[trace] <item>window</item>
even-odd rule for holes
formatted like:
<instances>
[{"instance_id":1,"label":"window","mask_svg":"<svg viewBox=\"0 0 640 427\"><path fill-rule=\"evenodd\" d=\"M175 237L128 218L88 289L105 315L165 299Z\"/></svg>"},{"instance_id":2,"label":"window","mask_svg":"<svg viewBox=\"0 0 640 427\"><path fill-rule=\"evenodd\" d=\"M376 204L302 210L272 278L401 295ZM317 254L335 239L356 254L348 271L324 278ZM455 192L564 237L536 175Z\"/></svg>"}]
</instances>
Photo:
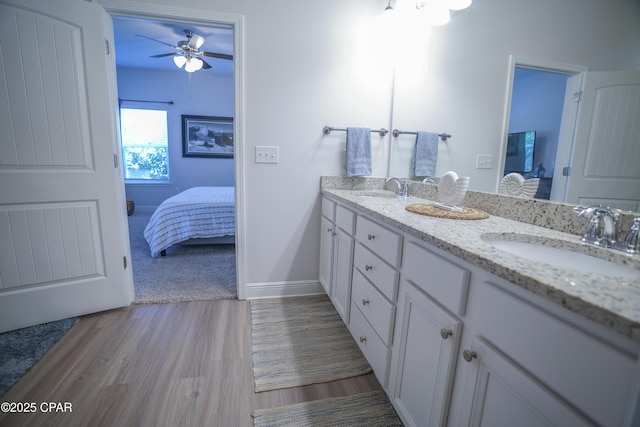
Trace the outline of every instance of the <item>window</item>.
<instances>
[{"instance_id":1,"label":"window","mask_svg":"<svg viewBox=\"0 0 640 427\"><path fill-rule=\"evenodd\" d=\"M126 180L163 181L169 181L167 117L167 112L163 110L157 110L126 108L120 108L122 147L123 145L124 172Z\"/></svg>"}]
</instances>

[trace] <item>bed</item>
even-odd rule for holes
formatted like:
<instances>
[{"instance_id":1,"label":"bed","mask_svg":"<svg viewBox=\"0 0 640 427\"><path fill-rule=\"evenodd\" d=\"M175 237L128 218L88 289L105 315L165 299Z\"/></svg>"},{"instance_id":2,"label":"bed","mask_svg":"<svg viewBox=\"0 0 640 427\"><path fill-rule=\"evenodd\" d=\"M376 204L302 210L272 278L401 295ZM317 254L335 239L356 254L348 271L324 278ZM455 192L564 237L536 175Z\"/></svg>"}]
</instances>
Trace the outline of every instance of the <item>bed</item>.
<instances>
[{"instance_id":1,"label":"bed","mask_svg":"<svg viewBox=\"0 0 640 427\"><path fill-rule=\"evenodd\" d=\"M178 243L199 244L234 243L235 229L235 194L234 187L194 187L168 198L160 204L151 217L144 231L144 236L148 243L153 257L159 255L166 256L166 249Z\"/></svg>"}]
</instances>

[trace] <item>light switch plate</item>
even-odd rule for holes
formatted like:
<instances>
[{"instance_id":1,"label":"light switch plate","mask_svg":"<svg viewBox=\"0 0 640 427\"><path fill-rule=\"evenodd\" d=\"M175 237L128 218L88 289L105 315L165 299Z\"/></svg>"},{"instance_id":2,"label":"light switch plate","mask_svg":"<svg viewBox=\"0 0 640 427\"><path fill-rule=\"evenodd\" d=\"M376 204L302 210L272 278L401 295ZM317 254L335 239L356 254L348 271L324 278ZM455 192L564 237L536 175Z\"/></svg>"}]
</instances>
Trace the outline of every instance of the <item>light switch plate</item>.
<instances>
[{"instance_id":1,"label":"light switch plate","mask_svg":"<svg viewBox=\"0 0 640 427\"><path fill-rule=\"evenodd\" d=\"M279 146L255 146L255 163L279 163Z\"/></svg>"},{"instance_id":2,"label":"light switch plate","mask_svg":"<svg viewBox=\"0 0 640 427\"><path fill-rule=\"evenodd\" d=\"M477 161L476 168L479 169L492 169L493 157L492 155L477 155Z\"/></svg>"}]
</instances>

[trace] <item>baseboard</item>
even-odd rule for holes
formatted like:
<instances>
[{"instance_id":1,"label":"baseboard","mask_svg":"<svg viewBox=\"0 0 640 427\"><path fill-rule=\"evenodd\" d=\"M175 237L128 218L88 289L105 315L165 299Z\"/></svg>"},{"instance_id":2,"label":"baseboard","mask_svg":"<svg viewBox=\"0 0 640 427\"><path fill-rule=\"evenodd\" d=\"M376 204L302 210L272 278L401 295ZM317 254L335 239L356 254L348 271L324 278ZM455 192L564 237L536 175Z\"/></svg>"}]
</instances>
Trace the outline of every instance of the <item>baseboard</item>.
<instances>
[{"instance_id":1,"label":"baseboard","mask_svg":"<svg viewBox=\"0 0 640 427\"><path fill-rule=\"evenodd\" d=\"M288 282L274 282L252 283L248 283L245 288L245 292L246 299L272 298L314 295L325 293L323 288L319 281L290 281Z\"/></svg>"}]
</instances>

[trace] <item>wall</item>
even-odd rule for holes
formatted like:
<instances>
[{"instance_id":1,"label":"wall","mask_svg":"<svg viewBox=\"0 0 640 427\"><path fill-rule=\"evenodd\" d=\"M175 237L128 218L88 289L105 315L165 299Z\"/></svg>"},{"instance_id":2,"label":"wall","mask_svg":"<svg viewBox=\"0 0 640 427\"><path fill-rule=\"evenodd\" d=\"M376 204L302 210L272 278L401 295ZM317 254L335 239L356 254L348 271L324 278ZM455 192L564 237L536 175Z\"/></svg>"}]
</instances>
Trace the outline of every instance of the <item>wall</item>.
<instances>
[{"instance_id":1,"label":"wall","mask_svg":"<svg viewBox=\"0 0 640 427\"><path fill-rule=\"evenodd\" d=\"M158 71L117 68L118 98L125 99L156 101L172 101L174 105L152 104L166 108L168 113L169 163L170 182L159 184L125 184L127 199L136 202L136 209L142 211L153 211L163 200L188 188L196 186L234 186L234 159L182 157L182 122L181 115L196 115L234 117L234 103L233 78L195 73Z\"/></svg>"},{"instance_id":2,"label":"wall","mask_svg":"<svg viewBox=\"0 0 640 427\"><path fill-rule=\"evenodd\" d=\"M244 15L244 157L241 161L244 173L246 282L251 287L294 288L303 283L317 283L320 234L319 183L321 175L343 175L344 132L322 135L322 126L342 126L390 127L393 79L381 77L377 86L368 85L358 70L387 73L389 58L384 50L360 56L367 37L363 37L364 24L381 14L388 0L327 0L312 2L277 0L266 2L251 0L157 0L155 4ZM638 39L637 13L632 16L630 3L622 3L626 9L609 15L601 6L612 2L601 0L476 0L470 9L456 15L448 25L433 32L430 47L418 55L425 57L424 88L411 87L395 91L394 120L404 117L397 127L416 128L409 115L421 118L420 127L452 132L451 153L441 156L446 166L475 168L475 153L496 153L501 138L508 58L512 53L589 65L602 70L612 64L618 67L640 65L637 48L630 57L628 47ZM373 135L373 176L387 176L389 136L381 139ZM280 164L256 164L253 157L256 144L280 146ZM493 189L495 170L475 174L471 181L475 189ZM576 40L584 38L588 43L584 49L575 50ZM591 50L603 54L597 61L592 58ZM596 9L587 13L585 5Z\"/></svg>"}]
</instances>

